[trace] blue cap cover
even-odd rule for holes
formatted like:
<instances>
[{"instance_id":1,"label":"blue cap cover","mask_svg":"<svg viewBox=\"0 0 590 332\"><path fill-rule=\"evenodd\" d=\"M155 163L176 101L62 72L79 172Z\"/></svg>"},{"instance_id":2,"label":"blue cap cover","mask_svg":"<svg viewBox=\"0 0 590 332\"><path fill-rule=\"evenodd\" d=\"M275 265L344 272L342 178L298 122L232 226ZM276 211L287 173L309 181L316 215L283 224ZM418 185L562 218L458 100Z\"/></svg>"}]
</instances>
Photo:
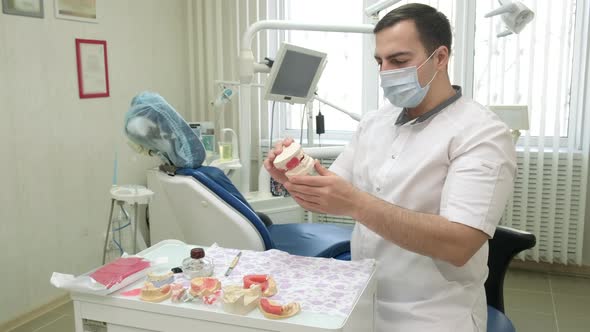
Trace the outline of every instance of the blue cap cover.
<instances>
[{"instance_id":1,"label":"blue cap cover","mask_svg":"<svg viewBox=\"0 0 590 332\"><path fill-rule=\"evenodd\" d=\"M164 162L169 163L179 168L196 168L201 166L206 156L205 149L201 141L186 122L163 97L156 93L150 92L142 92L132 99L130 108L125 117L125 133L131 141L153 152L161 158Z\"/></svg>"}]
</instances>

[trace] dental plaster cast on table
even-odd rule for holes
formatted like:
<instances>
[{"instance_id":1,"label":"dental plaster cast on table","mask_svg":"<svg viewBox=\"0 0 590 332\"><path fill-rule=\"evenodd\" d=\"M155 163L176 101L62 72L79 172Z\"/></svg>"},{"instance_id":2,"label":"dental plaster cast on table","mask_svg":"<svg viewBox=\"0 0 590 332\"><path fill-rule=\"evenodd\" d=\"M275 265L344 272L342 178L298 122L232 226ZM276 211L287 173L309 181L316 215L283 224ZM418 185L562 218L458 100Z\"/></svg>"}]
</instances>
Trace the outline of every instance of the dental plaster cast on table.
<instances>
[{"instance_id":1,"label":"dental plaster cast on table","mask_svg":"<svg viewBox=\"0 0 590 332\"><path fill-rule=\"evenodd\" d=\"M142 288L121 293L125 296L139 296L140 300L148 302L161 302L171 298L172 303L193 302L196 298L201 299L204 304L213 305L222 294L222 285L218 278L210 277L214 271L211 259L204 261L205 255L203 248L191 248L189 257L183 260L183 273L179 273L175 276L171 270L165 269L155 269L148 273L147 279ZM276 282L269 274L252 274L243 276L242 285L230 285L223 288L223 309L228 312L245 315L256 307L269 319L281 319L291 317L298 313L301 307L295 301L283 306L277 302L272 302L262 297L271 297L278 292ZM225 275L228 276L239 260L240 252L233 261ZM186 288L187 281L191 284Z\"/></svg>"},{"instance_id":2,"label":"dental plaster cast on table","mask_svg":"<svg viewBox=\"0 0 590 332\"><path fill-rule=\"evenodd\" d=\"M301 311L300 303L293 302L283 305L267 299L278 292L276 283L270 275L245 275L243 279L243 285L230 285L223 288L223 309L228 312L243 315L258 307L264 316L270 319L282 319L292 317ZM203 303L209 305L214 304L221 294L221 283L217 278L209 277L196 277L191 280L188 295L182 281L174 283L174 277L170 278L171 272L163 274L150 273L140 293L140 300L148 302L161 302L172 297L172 303L190 302L197 298L202 299ZM136 296L136 292L125 292L126 296ZM185 277L179 274L180 279Z\"/></svg>"},{"instance_id":3,"label":"dental plaster cast on table","mask_svg":"<svg viewBox=\"0 0 590 332\"><path fill-rule=\"evenodd\" d=\"M220 309L230 313L245 315L257 307L265 317L272 319L289 317L299 311L345 316L350 314L356 295L361 292L366 279L371 273L374 262L369 260L351 262L295 256L276 250L261 252L242 250L240 261L228 277L224 277L225 269L240 250L223 248L213 245L206 249L206 256L217 262L228 262L224 264L220 263L212 277L218 279L207 282L203 279L193 284L181 271L175 272L175 281L171 284L172 292L170 303L192 302L196 305L213 305L217 303ZM214 291L207 299L203 297L192 297L190 290L196 295L207 283L212 286L210 290L217 288L217 281L221 281L221 296ZM168 280L163 272L159 277L157 273L152 280ZM264 292L271 296L267 301L262 301ZM187 293L190 300L185 302Z\"/></svg>"}]
</instances>

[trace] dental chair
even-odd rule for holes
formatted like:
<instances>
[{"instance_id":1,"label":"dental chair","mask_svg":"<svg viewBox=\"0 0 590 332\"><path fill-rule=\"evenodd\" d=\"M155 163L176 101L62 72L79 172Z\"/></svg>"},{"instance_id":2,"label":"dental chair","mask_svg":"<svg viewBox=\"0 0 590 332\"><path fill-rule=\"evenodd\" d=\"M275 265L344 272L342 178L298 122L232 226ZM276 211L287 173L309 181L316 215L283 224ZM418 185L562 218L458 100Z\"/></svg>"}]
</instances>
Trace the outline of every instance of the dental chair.
<instances>
[{"instance_id":1,"label":"dental chair","mask_svg":"<svg viewBox=\"0 0 590 332\"><path fill-rule=\"evenodd\" d=\"M202 166L206 156L204 147L200 139L185 121L163 97L154 92L142 92L132 99L130 108L125 117L125 134L129 139L130 146L140 153L159 157L164 163L159 170L148 171L148 185L155 194L150 206L149 224L152 243L167 239L178 239L190 244L209 245L216 243L221 246L240 249L261 250L278 249L295 255L350 260L350 242L352 227L342 225L303 223L273 225L269 218L255 213L249 204L234 186L221 169L213 167Z\"/></svg>"},{"instance_id":2,"label":"dental chair","mask_svg":"<svg viewBox=\"0 0 590 332\"><path fill-rule=\"evenodd\" d=\"M536 243L536 239L534 235L530 233L502 226L498 226L493 238L489 240L489 255L488 260L489 274L485 286L488 308L487 332L514 332L515 329L508 317L505 315L503 291L504 279L511 260L520 252L534 247Z\"/></svg>"},{"instance_id":3,"label":"dental chair","mask_svg":"<svg viewBox=\"0 0 590 332\"><path fill-rule=\"evenodd\" d=\"M309 223L275 224L265 215L256 213L223 172L219 168L203 166L195 169L186 168L176 170L175 174L168 174L160 170L148 170L148 187L156 193L150 205L150 232L152 240L156 242L168 238L178 239L188 243L209 245L215 242L220 246L261 251L272 249L278 249L295 255L350 260L350 242L352 226Z\"/></svg>"}]
</instances>

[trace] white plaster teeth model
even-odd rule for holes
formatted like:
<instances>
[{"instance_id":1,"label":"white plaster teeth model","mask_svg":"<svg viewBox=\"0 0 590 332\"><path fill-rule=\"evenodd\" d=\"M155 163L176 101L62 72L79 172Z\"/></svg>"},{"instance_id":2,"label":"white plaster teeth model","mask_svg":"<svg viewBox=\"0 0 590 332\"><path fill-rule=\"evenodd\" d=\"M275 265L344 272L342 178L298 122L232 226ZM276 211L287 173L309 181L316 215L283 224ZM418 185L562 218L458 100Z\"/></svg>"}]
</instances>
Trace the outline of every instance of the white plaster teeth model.
<instances>
[{"instance_id":1,"label":"white plaster teeth model","mask_svg":"<svg viewBox=\"0 0 590 332\"><path fill-rule=\"evenodd\" d=\"M151 302L161 302L167 299L171 296L172 289L170 284L165 285L159 288L154 286L151 282L146 282L143 288L141 289L140 298L142 301Z\"/></svg>"},{"instance_id":2,"label":"white plaster teeth model","mask_svg":"<svg viewBox=\"0 0 590 332\"><path fill-rule=\"evenodd\" d=\"M215 278L209 277L198 277L191 280L190 294L195 297L206 297L212 295L216 292L221 289L221 284L219 280Z\"/></svg>"},{"instance_id":3,"label":"white plaster teeth model","mask_svg":"<svg viewBox=\"0 0 590 332\"><path fill-rule=\"evenodd\" d=\"M247 275L243 277L243 288L246 289L253 287L253 285L259 285L262 291L262 295L266 297L271 297L277 293L277 288L275 280L269 275Z\"/></svg>"},{"instance_id":4,"label":"white plaster teeth model","mask_svg":"<svg viewBox=\"0 0 590 332\"><path fill-rule=\"evenodd\" d=\"M257 307L262 296L262 291L260 285L252 285L248 290L238 285L231 285L223 288L223 307L225 311L234 314L245 315Z\"/></svg>"},{"instance_id":5,"label":"white plaster teeth model","mask_svg":"<svg viewBox=\"0 0 590 332\"><path fill-rule=\"evenodd\" d=\"M284 170L287 177L310 174L313 172L315 160L304 153L299 143L293 142L287 147L283 147L283 151L278 155L276 157L273 163L276 169Z\"/></svg>"},{"instance_id":6,"label":"white plaster teeth model","mask_svg":"<svg viewBox=\"0 0 590 332\"><path fill-rule=\"evenodd\" d=\"M259 308L262 313L266 318L273 319L282 319L292 317L301 311L300 304L296 302L292 302L286 305L281 305L278 303L265 298L262 298L259 303Z\"/></svg>"}]
</instances>

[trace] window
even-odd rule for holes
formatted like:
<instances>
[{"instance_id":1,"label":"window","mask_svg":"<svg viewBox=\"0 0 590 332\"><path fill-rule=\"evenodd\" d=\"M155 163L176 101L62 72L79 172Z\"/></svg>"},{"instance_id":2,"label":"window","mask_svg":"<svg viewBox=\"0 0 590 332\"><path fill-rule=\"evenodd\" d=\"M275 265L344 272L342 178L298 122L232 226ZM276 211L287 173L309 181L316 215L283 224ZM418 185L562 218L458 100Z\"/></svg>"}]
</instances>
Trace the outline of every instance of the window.
<instances>
[{"instance_id":1,"label":"window","mask_svg":"<svg viewBox=\"0 0 590 332\"><path fill-rule=\"evenodd\" d=\"M378 84L378 67L373 59L374 45L374 37L370 35L323 32L289 31L285 35L285 40L297 45L322 51L328 53L328 62L318 85L318 95L323 98L351 112L360 114L377 108L383 104L382 91ZM285 0L284 20L341 24L363 24L369 20L364 14L364 8L378 0ZM340 141L349 139L358 123L346 115L327 106L316 102L313 107L315 116L319 105L325 120L326 138ZM307 119L303 117L303 105L281 105L277 107L284 116L279 119L282 136L300 137L303 126L303 138L306 138ZM434 6L447 15L452 25L456 15L454 1L417 1ZM449 74L453 76L453 63L449 67ZM380 11L382 17L391 9ZM413 1L403 0L400 4L408 3Z\"/></svg>"},{"instance_id":2,"label":"window","mask_svg":"<svg viewBox=\"0 0 590 332\"><path fill-rule=\"evenodd\" d=\"M288 31L285 35L286 42L328 53L327 63L318 85L318 96L346 109L354 113L362 113L363 68L362 64L363 50L363 35L356 33L343 33L307 31ZM339 24L363 24L363 2L356 0L294 0L285 2L285 18L294 21ZM321 104L320 108L325 118L325 130L333 135L351 133L356 129L357 123L348 116ZM303 125L303 130L307 130L307 118L302 121L303 111L303 105L286 105L284 109L283 128L290 136L298 137ZM317 114L319 103L314 101L314 115Z\"/></svg>"},{"instance_id":3,"label":"window","mask_svg":"<svg viewBox=\"0 0 590 332\"><path fill-rule=\"evenodd\" d=\"M503 23L499 16L491 18L483 18L485 14L498 6L497 0L476 1L476 19L473 94L475 100L485 105L510 104L523 104L529 106L530 136L555 136L566 137L571 134L569 130L571 106L570 101L574 47L576 0L556 1L524 1L523 3L535 12L535 19L528 24L520 34L497 38L496 34L503 29Z\"/></svg>"},{"instance_id":4,"label":"window","mask_svg":"<svg viewBox=\"0 0 590 332\"><path fill-rule=\"evenodd\" d=\"M552 137L561 137L560 146L570 145L568 138L575 139L578 149L581 145L583 115L581 111L584 100L584 75L587 64L587 41L582 38L588 29L588 18L584 18L583 11L588 11L589 0L541 1L524 0L523 3L535 12L535 17L520 34L497 38L496 34L505 28L500 16L485 18L486 13L500 6L496 0L486 0L470 2L457 0L431 0L419 2L435 7L449 18L453 31L453 46L448 73L452 83L462 85L464 93L484 105L513 104L524 104L529 106L530 130L522 135L532 145L537 145L539 136L548 141L558 142ZM284 39L299 45L328 52L328 64L319 83L318 95L353 112L360 113L380 107L383 102L382 92L378 84L378 69L373 60L374 39L372 35L291 31L284 34ZM343 24L359 24L367 21L362 9L378 0L284 0L284 18L289 20ZM343 114L323 105L321 109L326 119L326 138L334 137L347 140L358 124ZM297 105L283 107L280 125L281 134L298 138L303 122L303 129L307 128L306 119L302 119L302 106ZM393 7L415 1L404 0ZM314 115L317 114L318 103L314 103ZM381 11L381 18L392 8Z\"/></svg>"}]
</instances>

